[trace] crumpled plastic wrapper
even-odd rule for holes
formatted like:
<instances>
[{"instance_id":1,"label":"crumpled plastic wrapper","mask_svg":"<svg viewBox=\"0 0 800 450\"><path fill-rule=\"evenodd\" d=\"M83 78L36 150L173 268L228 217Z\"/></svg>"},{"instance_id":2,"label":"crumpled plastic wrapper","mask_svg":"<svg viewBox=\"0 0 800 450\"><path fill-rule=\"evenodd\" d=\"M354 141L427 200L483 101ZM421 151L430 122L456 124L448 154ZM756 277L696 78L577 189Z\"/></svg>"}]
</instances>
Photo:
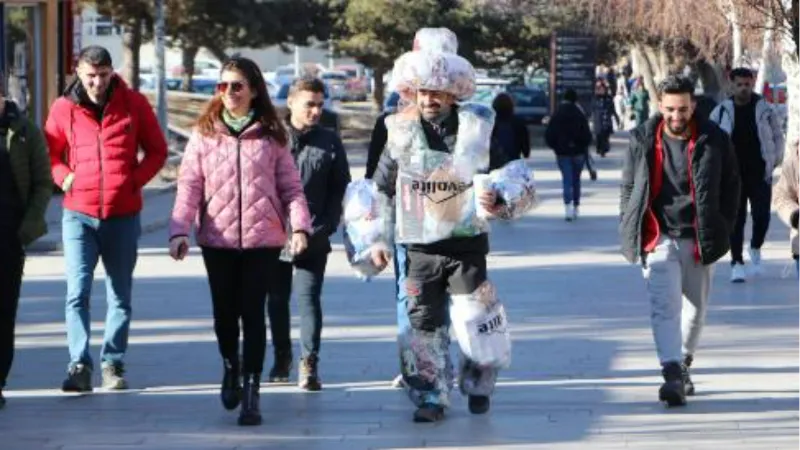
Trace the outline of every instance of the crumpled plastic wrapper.
<instances>
[{"instance_id":1,"label":"crumpled plastic wrapper","mask_svg":"<svg viewBox=\"0 0 800 450\"><path fill-rule=\"evenodd\" d=\"M487 170L490 164L490 151L491 139L495 121L495 111L491 108L480 104L468 103L459 106L458 110L459 128L454 150L456 168L463 178L471 178L475 173Z\"/></svg>"},{"instance_id":2,"label":"crumpled plastic wrapper","mask_svg":"<svg viewBox=\"0 0 800 450\"><path fill-rule=\"evenodd\" d=\"M442 28L421 28L415 35L412 50L419 51L424 51L448 53L457 53L458 49L458 40L456 34L448 28L440 27Z\"/></svg>"},{"instance_id":3,"label":"crumpled plastic wrapper","mask_svg":"<svg viewBox=\"0 0 800 450\"><path fill-rule=\"evenodd\" d=\"M387 231L392 229L390 214L385 210L388 200L378 190L376 184L371 180L353 180L347 187L344 198L344 244L348 261L359 277L368 280L377 275L383 270L373 265L371 257L371 249L375 246L380 246L392 254L392 238Z\"/></svg>"},{"instance_id":4,"label":"crumpled plastic wrapper","mask_svg":"<svg viewBox=\"0 0 800 450\"><path fill-rule=\"evenodd\" d=\"M532 172L524 160L515 160L502 167L491 172L488 177L479 175L474 178L474 182L482 189L492 188L505 203L499 210L489 214L481 209L483 218L494 217L505 220L512 220L520 218L540 204L537 193Z\"/></svg>"}]
</instances>

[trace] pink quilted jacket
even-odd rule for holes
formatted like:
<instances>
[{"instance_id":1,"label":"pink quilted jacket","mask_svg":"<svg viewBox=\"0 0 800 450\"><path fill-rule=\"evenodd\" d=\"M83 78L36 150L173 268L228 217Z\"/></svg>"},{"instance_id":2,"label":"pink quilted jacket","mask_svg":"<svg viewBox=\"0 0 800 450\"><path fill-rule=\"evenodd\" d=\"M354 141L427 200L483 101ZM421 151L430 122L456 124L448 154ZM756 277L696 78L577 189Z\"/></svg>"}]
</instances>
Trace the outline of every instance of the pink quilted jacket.
<instances>
[{"instance_id":1,"label":"pink quilted jacket","mask_svg":"<svg viewBox=\"0 0 800 450\"><path fill-rule=\"evenodd\" d=\"M197 243L202 246L239 249L273 247L283 247L287 239L286 228L287 215L292 230L311 232L311 221L299 174L289 150L261 136L261 124L255 123L241 133L238 139L230 134L221 124L214 136L205 136L195 130L189 140L184 153L178 179L177 193L170 224L170 237L188 235L194 223Z\"/></svg>"}]
</instances>

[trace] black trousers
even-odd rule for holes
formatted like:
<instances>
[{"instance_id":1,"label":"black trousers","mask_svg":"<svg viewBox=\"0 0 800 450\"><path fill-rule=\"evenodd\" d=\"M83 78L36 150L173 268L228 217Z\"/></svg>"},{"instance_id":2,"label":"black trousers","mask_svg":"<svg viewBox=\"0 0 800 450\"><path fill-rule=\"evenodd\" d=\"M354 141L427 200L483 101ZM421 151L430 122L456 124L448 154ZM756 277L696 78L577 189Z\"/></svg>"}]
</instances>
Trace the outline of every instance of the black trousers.
<instances>
[{"instance_id":1,"label":"black trousers","mask_svg":"<svg viewBox=\"0 0 800 450\"><path fill-rule=\"evenodd\" d=\"M596 153L602 156L609 152L610 148L610 141L611 131L601 131L596 134L595 137Z\"/></svg>"},{"instance_id":2,"label":"black trousers","mask_svg":"<svg viewBox=\"0 0 800 450\"><path fill-rule=\"evenodd\" d=\"M0 389L4 388L13 362L15 342L15 331L16 317L19 301L25 258L24 249L13 231L8 233L4 232L0 236Z\"/></svg>"},{"instance_id":3,"label":"black trousers","mask_svg":"<svg viewBox=\"0 0 800 450\"><path fill-rule=\"evenodd\" d=\"M752 234L750 242L750 248L759 249L763 246L769 227L771 215L772 185L760 177L755 179L743 177L738 216L730 239L732 263L744 263L743 256L744 236L749 202L752 221Z\"/></svg>"},{"instance_id":4,"label":"black trousers","mask_svg":"<svg viewBox=\"0 0 800 450\"><path fill-rule=\"evenodd\" d=\"M290 324L290 302L293 290L297 299L300 315L301 356L305 358L311 355L318 355L320 350L323 319L321 303L321 295L328 258L328 254L321 254L298 259L294 263L279 261L277 271L270 290L267 305L273 344L276 355L280 354L287 355L291 353Z\"/></svg>"},{"instance_id":5,"label":"black trousers","mask_svg":"<svg viewBox=\"0 0 800 450\"><path fill-rule=\"evenodd\" d=\"M203 247L202 254L207 272L213 305L214 327L221 356L233 362L238 361L240 329L240 320L243 334L243 359L241 366L244 373L262 374L263 369L266 345L265 303L269 286L275 278L280 248L235 250Z\"/></svg>"},{"instance_id":6,"label":"black trousers","mask_svg":"<svg viewBox=\"0 0 800 450\"><path fill-rule=\"evenodd\" d=\"M406 291L409 299L408 314L412 328L431 332L449 323L449 295L464 295L471 294L487 280L487 266L486 255L479 253L465 253L448 256L424 253L408 249L406 263L407 270Z\"/></svg>"}]
</instances>

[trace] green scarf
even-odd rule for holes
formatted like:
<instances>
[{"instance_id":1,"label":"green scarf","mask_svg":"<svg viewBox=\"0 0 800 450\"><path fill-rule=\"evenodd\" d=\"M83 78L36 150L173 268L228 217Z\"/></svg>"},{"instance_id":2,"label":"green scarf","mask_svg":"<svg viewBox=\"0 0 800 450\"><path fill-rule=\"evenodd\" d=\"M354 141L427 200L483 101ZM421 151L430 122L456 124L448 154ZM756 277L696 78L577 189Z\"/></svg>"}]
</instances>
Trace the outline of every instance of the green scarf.
<instances>
[{"instance_id":1,"label":"green scarf","mask_svg":"<svg viewBox=\"0 0 800 450\"><path fill-rule=\"evenodd\" d=\"M225 124L235 132L239 133L246 127L251 123L254 117L254 111L251 109L248 114L240 118L234 117L228 110L224 109L222 114L222 118Z\"/></svg>"}]
</instances>

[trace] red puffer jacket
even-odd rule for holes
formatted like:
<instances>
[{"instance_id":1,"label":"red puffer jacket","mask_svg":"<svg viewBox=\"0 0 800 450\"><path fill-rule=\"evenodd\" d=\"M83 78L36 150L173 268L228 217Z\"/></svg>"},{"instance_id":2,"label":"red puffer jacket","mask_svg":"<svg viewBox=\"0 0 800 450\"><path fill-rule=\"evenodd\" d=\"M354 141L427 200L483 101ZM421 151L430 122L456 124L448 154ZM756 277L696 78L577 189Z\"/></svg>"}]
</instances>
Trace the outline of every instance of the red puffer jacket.
<instances>
[{"instance_id":1,"label":"red puffer jacket","mask_svg":"<svg viewBox=\"0 0 800 450\"><path fill-rule=\"evenodd\" d=\"M167 157L167 144L151 106L144 96L132 90L118 76L113 76L109 100L101 111L89 102L78 79L70 85L64 95L55 101L51 108L45 127L54 181L65 190L63 204L64 208L101 219L138 213L142 207L142 189L161 169ZM141 147L145 156L140 161L138 153Z\"/></svg>"}]
</instances>

